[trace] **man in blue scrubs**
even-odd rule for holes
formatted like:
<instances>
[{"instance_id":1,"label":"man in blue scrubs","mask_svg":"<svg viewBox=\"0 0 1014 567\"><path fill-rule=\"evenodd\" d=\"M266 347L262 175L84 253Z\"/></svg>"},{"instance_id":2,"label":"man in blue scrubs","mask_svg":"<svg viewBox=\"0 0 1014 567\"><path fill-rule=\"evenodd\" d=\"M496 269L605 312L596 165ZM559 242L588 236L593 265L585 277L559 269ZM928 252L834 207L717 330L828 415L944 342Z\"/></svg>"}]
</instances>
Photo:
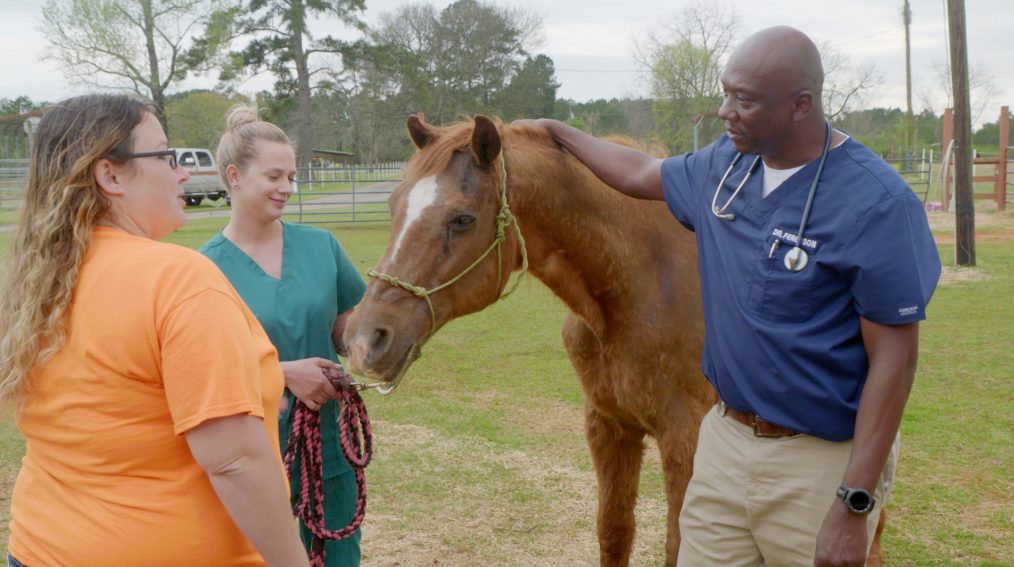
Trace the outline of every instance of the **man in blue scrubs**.
<instances>
[{"instance_id":1,"label":"man in blue scrubs","mask_svg":"<svg viewBox=\"0 0 1014 567\"><path fill-rule=\"evenodd\" d=\"M606 183L631 197L665 200L675 217L697 235L707 331L702 368L723 401L702 421L694 470L681 515L680 566L716 565L864 565L884 498L885 469L914 377L918 351L918 326L939 278L940 262L921 202L891 167L847 134L828 127L821 106L823 72L817 48L807 36L789 27L774 27L751 36L735 51L722 75L724 99L719 112L728 132L704 150L663 160L598 139L553 120L535 121ZM813 185L824 151L826 156L815 190ZM802 238L804 209L813 195Z\"/></svg>"}]
</instances>

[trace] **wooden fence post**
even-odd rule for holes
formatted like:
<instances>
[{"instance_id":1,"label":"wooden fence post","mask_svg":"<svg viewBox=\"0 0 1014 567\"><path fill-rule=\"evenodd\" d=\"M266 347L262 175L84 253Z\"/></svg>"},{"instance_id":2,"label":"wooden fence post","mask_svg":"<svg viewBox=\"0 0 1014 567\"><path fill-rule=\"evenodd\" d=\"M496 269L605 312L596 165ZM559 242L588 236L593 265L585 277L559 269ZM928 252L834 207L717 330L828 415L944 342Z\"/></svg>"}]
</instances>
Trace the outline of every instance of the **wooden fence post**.
<instances>
[{"instance_id":1,"label":"wooden fence post","mask_svg":"<svg viewBox=\"0 0 1014 567\"><path fill-rule=\"evenodd\" d=\"M1006 210L1007 198L1008 194L1007 187L1009 183L1010 165L1009 160L1009 145L1010 123L1009 106L1003 106L1000 113L999 128L998 161L996 167L996 193L998 210L1002 211Z\"/></svg>"}]
</instances>

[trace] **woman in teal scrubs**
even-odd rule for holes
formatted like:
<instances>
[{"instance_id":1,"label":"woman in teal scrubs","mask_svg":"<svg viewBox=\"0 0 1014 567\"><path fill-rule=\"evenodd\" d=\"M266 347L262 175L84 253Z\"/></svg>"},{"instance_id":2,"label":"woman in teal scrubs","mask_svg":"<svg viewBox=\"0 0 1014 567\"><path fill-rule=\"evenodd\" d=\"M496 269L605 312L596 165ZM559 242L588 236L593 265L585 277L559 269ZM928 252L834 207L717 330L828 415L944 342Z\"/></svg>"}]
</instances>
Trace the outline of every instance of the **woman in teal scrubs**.
<instances>
[{"instance_id":1,"label":"woman in teal scrubs","mask_svg":"<svg viewBox=\"0 0 1014 567\"><path fill-rule=\"evenodd\" d=\"M260 321L278 351L285 377L286 389L279 420L281 450L287 446L296 398L321 415L325 517L328 529L337 530L347 525L354 516L357 496L355 475L342 453L337 425L338 394L322 373L322 368L339 366L336 351L344 351L341 336L345 321L367 286L330 231L280 221L286 202L294 191L295 159L289 138L280 128L258 119L255 109L239 106L229 110L228 129L218 145L217 158L222 179L228 186L233 207L229 224L199 250L219 266ZM360 562L360 531L351 537L326 543L325 554L327 567L359 566ZM308 550L311 544L312 534L301 521L301 533ZM300 485L297 470L291 480L293 498L297 498Z\"/></svg>"}]
</instances>

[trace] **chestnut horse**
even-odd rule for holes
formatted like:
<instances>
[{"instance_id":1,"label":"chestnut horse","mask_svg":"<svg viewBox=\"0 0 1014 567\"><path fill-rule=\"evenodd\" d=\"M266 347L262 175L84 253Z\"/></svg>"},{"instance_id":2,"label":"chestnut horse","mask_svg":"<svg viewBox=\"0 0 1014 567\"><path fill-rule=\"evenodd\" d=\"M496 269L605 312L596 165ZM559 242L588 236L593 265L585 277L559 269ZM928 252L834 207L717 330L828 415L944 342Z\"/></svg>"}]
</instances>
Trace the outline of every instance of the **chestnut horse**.
<instances>
[{"instance_id":1,"label":"chestnut horse","mask_svg":"<svg viewBox=\"0 0 1014 567\"><path fill-rule=\"evenodd\" d=\"M613 191L539 129L498 125L484 116L439 129L414 116L408 120L409 135L420 151L407 163L405 179L391 195L392 239L376 271L423 288L433 288L457 277L488 249L495 236L503 188L523 238L531 273L552 289L570 309L563 328L563 339L584 391L586 431L598 482L598 530L601 565L628 565L634 534L634 512L645 434L655 437L660 450L668 501L667 562L674 565L679 544L678 516L691 470L699 421L717 398L699 370L703 324L694 235L679 225L662 203L635 200ZM443 323L494 304L507 284L507 276L522 265L522 249L514 227L505 227L501 253L489 254L456 282L428 296L432 306L405 289L375 278L348 322L345 335L351 373L390 382L402 376L420 348ZM506 187L500 187L505 166Z\"/></svg>"},{"instance_id":2,"label":"chestnut horse","mask_svg":"<svg viewBox=\"0 0 1014 567\"><path fill-rule=\"evenodd\" d=\"M395 385L418 355L420 347L447 321L482 309L500 299L511 273L525 265L570 308L561 334L584 391L586 434L598 483L597 525L601 566L628 566L635 532L634 513L645 435L654 437L660 450L668 504L666 549L667 565L675 565L679 544L678 516L691 471L700 419L718 398L699 370L704 330L695 238L675 220L663 203L637 200L610 189L538 127L504 125L482 116L441 128L427 124L419 115L408 119L408 132L419 150L406 166L405 178L388 199L393 219L390 245L371 275L375 277L347 324L344 337L350 351L349 366L351 373Z\"/></svg>"}]
</instances>

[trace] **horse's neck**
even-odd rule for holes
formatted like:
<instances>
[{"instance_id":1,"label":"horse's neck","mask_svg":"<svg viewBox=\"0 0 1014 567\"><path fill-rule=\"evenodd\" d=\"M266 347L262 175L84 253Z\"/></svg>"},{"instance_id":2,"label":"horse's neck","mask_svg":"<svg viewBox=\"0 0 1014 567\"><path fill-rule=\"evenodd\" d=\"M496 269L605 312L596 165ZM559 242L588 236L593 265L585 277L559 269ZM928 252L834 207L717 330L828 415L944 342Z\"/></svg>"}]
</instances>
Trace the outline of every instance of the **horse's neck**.
<instances>
[{"instance_id":1,"label":"horse's neck","mask_svg":"<svg viewBox=\"0 0 1014 567\"><path fill-rule=\"evenodd\" d=\"M532 273L547 285L599 336L603 336L607 327L617 325L619 319L637 309L636 303L657 300L659 291L655 274L659 269L658 247L667 245L672 237L667 231L675 228L663 207L633 200L614 192L584 170L575 172L576 165L559 159L559 163L537 165L539 173L527 179L515 173L512 192L520 225L525 231Z\"/></svg>"}]
</instances>

